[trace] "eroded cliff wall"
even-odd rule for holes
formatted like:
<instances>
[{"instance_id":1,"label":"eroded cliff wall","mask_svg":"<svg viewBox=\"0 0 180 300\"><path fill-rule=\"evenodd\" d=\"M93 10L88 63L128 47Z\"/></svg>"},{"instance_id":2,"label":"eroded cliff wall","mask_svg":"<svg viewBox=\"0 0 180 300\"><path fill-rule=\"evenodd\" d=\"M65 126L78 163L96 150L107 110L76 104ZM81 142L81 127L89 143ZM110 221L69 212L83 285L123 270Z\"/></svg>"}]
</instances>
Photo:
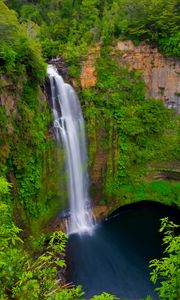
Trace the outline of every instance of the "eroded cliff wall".
<instances>
[{"instance_id":1,"label":"eroded cliff wall","mask_svg":"<svg viewBox=\"0 0 180 300\"><path fill-rule=\"evenodd\" d=\"M116 197L112 194L117 192L120 201L122 205L131 202L134 192L134 185L144 182L145 185L151 182L171 179L177 181L179 178L179 164L177 161L177 156L174 152L176 140L176 132L170 129L167 133L164 142L156 140L156 148L161 143L158 156L154 155L151 151L157 151L151 149L147 150L149 141L147 140L145 160L147 162L143 165L144 158L137 157L144 151L140 146L138 141L134 142L137 133L133 132L139 121L135 122L131 127L131 122L136 114L136 110L143 106L147 98L160 99L165 105L171 108L179 109L180 93L180 61L164 57L159 53L158 49L144 43L136 46L130 41L119 41L110 48L109 61L107 56L103 61L101 50L99 46L90 51L86 58L82 63L81 79L82 97L82 103L84 103L84 111L87 122L87 126L89 145L90 171L92 196L96 203L110 201L112 204ZM146 194L144 190L143 186L137 197L145 197L149 198L151 193L151 186ZM127 138L131 137L128 143L123 132L118 132L125 130L126 124L131 132L127 132ZM119 70L116 72L111 65L111 60L115 62ZM146 119L144 122L151 122L146 118L151 118L151 114L144 116L144 106L142 117ZM122 189L123 176L129 178ZM166 147L172 141L172 148L166 151ZM125 120L123 115L126 110L129 111ZM118 129L118 123L126 122ZM157 113L156 109L152 112L154 117ZM142 126L139 132L144 130L142 122ZM154 140L156 133L152 133ZM152 120L152 129L155 125ZM135 153L138 147L139 154ZM141 83L141 77L145 84ZM112 186L116 182L115 184L112 192ZM132 154L129 149L132 147ZM125 110L121 110L123 105ZM109 70L105 70L106 66ZM107 71L107 75L103 74Z\"/></svg>"},{"instance_id":2,"label":"eroded cliff wall","mask_svg":"<svg viewBox=\"0 0 180 300\"><path fill-rule=\"evenodd\" d=\"M120 52L119 63L126 66L127 66L129 70L135 69L140 71L142 75L146 85L146 96L151 98L160 99L170 108L176 108L180 113L180 60L170 58L166 58L154 47L143 42L136 46L130 41L118 41L116 50Z\"/></svg>"},{"instance_id":3,"label":"eroded cliff wall","mask_svg":"<svg viewBox=\"0 0 180 300\"><path fill-rule=\"evenodd\" d=\"M171 58L167 58L162 55L156 47L147 44L143 42L138 45L134 45L132 41L118 41L112 52L112 57L115 54L116 59L118 63L126 67L130 70L139 70L141 73L146 85L146 97L151 98L160 99L170 108L176 108L180 113L180 60L175 59ZM96 73L95 66L96 60L99 56L100 51L100 47L98 46L89 52L86 60L83 62L82 67L81 76L80 76L82 88L85 88L94 86L96 82Z\"/></svg>"},{"instance_id":4,"label":"eroded cliff wall","mask_svg":"<svg viewBox=\"0 0 180 300\"><path fill-rule=\"evenodd\" d=\"M143 42L140 45L136 46L130 41L119 41L116 48L121 54L119 59L119 63L127 66L129 70L135 69L141 72L146 85L146 96L151 97L157 99L162 99L169 108L174 107L180 112L180 61L175 59L169 58L165 58L158 50L158 49Z\"/></svg>"}]
</instances>

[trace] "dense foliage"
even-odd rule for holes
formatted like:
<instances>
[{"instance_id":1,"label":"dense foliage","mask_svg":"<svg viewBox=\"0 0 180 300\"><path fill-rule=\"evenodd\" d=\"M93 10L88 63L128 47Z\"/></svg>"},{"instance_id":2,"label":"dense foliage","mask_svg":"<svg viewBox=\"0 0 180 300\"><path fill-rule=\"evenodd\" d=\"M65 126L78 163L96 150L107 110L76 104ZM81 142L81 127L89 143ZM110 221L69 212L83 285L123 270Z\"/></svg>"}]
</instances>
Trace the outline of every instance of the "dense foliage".
<instances>
[{"instance_id":1,"label":"dense foliage","mask_svg":"<svg viewBox=\"0 0 180 300\"><path fill-rule=\"evenodd\" d=\"M8 174L9 179L14 182L14 198L13 196L14 203L13 207L18 210L19 219L24 218L23 222L27 223L34 218L36 218L46 210L46 201L48 197L48 192L43 198L43 205L37 198L42 188L42 177L44 153L49 149L51 144L47 138L48 129L48 125L51 119L50 111L48 107L47 102L43 101L43 95L40 86L45 82L46 70L46 66L41 54L41 46L38 37L38 27L34 24L19 23L14 11L8 9L4 3L0 0L0 22L1 32L0 55L0 90L1 96L0 119L0 124L1 128L0 133L1 144L0 153L0 175L5 176Z\"/></svg>"},{"instance_id":2,"label":"dense foliage","mask_svg":"<svg viewBox=\"0 0 180 300\"><path fill-rule=\"evenodd\" d=\"M39 25L40 29L41 43L42 43L44 55L48 57L61 54L69 61L76 61L86 52L89 45L98 41L108 43L114 38L131 39L137 43L143 40L156 45L162 50L164 54L177 57L180 56L180 8L178 0L108 0L104 1L98 0L55 0L47 1L41 0L33 1L7 0L7 4L18 12L21 21L28 20Z\"/></svg>"},{"instance_id":3,"label":"dense foliage","mask_svg":"<svg viewBox=\"0 0 180 300\"><path fill-rule=\"evenodd\" d=\"M166 257L159 259L155 259L150 262L150 267L153 268L151 275L151 279L153 283L158 283L159 286L156 289L161 299L166 300L164 299L175 300L180 298L180 236L176 234L178 234L178 230L179 226L168 220L168 218L161 219L161 225L160 232L164 233L163 243L166 247L165 251Z\"/></svg>"},{"instance_id":4,"label":"dense foliage","mask_svg":"<svg viewBox=\"0 0 180 300\"><path fill-rule=\"evenodd\" d=\"M84 110L88 123L88 133L90 141L90 161L92 162L97 152L96 133L101 124L102 130L109 138L108 146L104 144L107 142L101 138L101 145L103 149L108 148L107 168L104 175L105 179L102 187L105 192L102 202L115 196L121 196L122 203L147 199L156 199L168 203L178 203L178 186L170 183L147 183L142 179L146 172L147 164L153 162L158 156L160 161L178 159L179 154L178 150L177 125L174 117L170 115L160 102L152 99L145 101L145 87L138 72L129 72L111 60L110 50L105 45L110 44L114 38L130 38L136 43L142 40L158 45L168 55L179 56L178 51L179 7L177 1L148 1L144 0L138 1L125 0L103 1L86 0L80 1L33 1L33 3L29 1L10 0L6 3L17 11L20 23L16 26L23 27L27 36L33 40L31 47L35 44L40 55L40 43L46 58L60 54L68 63L70 74L76 77L80 70L79 62L87 52L91 44L101 42L102 53L97 65L97 83L94 89L82 91L82 101L87 100ZM17 172L16 176L20 180L19 195L31 217L38 217L47 201L36 201L32 203L31 199L36 197L41 188L39 157L34 160L34 155L30 157L31 162L26 164L24 177ZM44 117L35 125L31 114L35 107L25 107L20 105L20 112L25 115L28 111L29 122L24 122L23 126L28 130L27 135L35 136L35 150L46 146L42 141L43 134L42 130L48 118ZM34 98L39 96L32 77L25 83L23 96L26 100L26 106ZM17 161L26 151L24 147L24 140L18 148ZM47 198L52 196L52 191L47 194L43 192L41 198ZM5 117L1 117L5 127L7 122ZM40 63L41 59L39 56L35 59ZM17 162L17 170L21 162ZM24 62L20 62L21 69ZM32 128L27 128L29 123ZM42 127L37 130L37 125ZM113 158L109 154L111 150ZM16 18L12 12L13 16L17 23ZM12 42L14 52L15 46Z\"/></svg>"},{"instance_id":5,"label":"dense foliage","mask_svg":"<svg viewBox=\"0 0 180 300\"><path fill-rule=\"evenodd\" d=\"M73 300L84 299L84 293L80 286L74 287L70 284L65 283L64 273L66 265L65 260L64 261L67 238L66 234L59 231L54 232L52 235L48 234L42 234L37 237L29 237L28 240L24 240L20 237L21 229L16 226L12 220L12 210L8 197L11 186L4 177L0 177L0 251L0 299L2 300L15 299L24 300L25 298L31 300L46 300ZM107 299L112 300L116 298L106 293L93 298L94 299ZM27 243L29 244L28 249L34 252L27 251Z\"/></svg>"},{"instance_id":6,"label":"dense foliage","mask_svg":"<svg viewBox=\"0 0 180 300\"><path fill-rule=\"evenodd\" d=\"M113 60L110 54L113 49L102 48L101 55L97 62L97 81L95 87L82 90L81 98L85 101L84 110L87 121L90 153L90 164L92 169L98 150L103 158L105 155L107 163L103 168L105 169L102 175L103 186L101 188L104 192L103 198L105 202L109 199L113 200L117 199L123 204L146 199L150 200L155 199L167 203L175 203L179 206L179 185L169 182L152 182L150 183L146 180L148 168L152 163L155 169L157 157L159 163L178 159L179 155L178 145L179 141L177 132L178 128L176 121L176 116L165 107L161 101L152 99L145 99L145 87L140 75L137 71L129 72L115 61L119 58L113 54Z\"/></svg>"},{"instance_id":7,"label":"dense foliage","mask_svg":"<svg viewBox=\"0 0 180 300\"><path fill-rule=\"evenodd\" d=\"M43 234L38 237L23 238L26 233L15 224L14 220L30 233L32 229L32 221L38 227L41 219L46 219L51 210L55 211L56 207L52 199L57 193L55 180L56 175L53 159L53 143L48 131L51 120L51 114L42 92L46 76L46 66L44 59L59 55L68 62L71 75L76 76L80 69L79 62L87 52L90 46L98 42L102 45L100 58L97 62L97 81L94 88L81 90L81 97L87 122L90 145L90 164L92 164L99 148L106 154L107 163L102 175L104 196L101 203L105 203L111 199L121 201L123 204L144 199L156 199L165 203L172 203L179 205L179 186L173 182L146 180L147 167L155 162L173 160L178 159L179 155L177 130L178 123L174 114L166 109L161 102L153 99L145 99L145 87L139 73L134 71L130 72L118 65L116 54L112 60L111 49L107 47L115 38L132 39L136 44L143 40L158 46L166 56L180 57L180 6L178 0L102 0L39 0L35 1L19 0L0 1L0 90L1 94L0 119L0 243L0 299L40 299L57 300L84 299L84 294L80 287L67 289L63 275L65 264L64 258L66 237L63 233ZM175 298L177 291L176 287L179 274L177 270L179 250L179 239L173 236L174 225L171 222L163 242L170 243L166 250L168 257L159 261L155 260L150 264L155 268L151 275L154 282L161 276L165 277L158 291L162 299L171 299L172 292ZM91 298L95 300L115 299L117 297L105 293ZM162 227L167 229L166 220ZM53 180L49 177L54 172ZM64 194L63 187L59 193ZM46 177L48 173L48 187Z\"/></svg>"},{"instance_id":8,"label":"dense foliage","mask_svg":"<svg viewBox=\"0 0 180 300\"><path fill-rule=\"evenodd\" d=\"M24 242L19 236L20 230L12 221L11 211L10 207L5 200L8 196L11 185L2 176L0 179L0 214L1 212L0 229L1 234L0 245L0 299L25 299L33 300L38 299L57 300L84 299L83 293L80 287L73 288L64 283L63 271L66 265L64 259L67 236L61 232L54 232L51 236L48 234L43 234L35 241L33 237L33 248L36 252L33 257L27 252L26 247L23 246ZM151 279L155 284L159 278L161 282L161 287L156 288L159 293L161 299L179 299L180 285L179 263L180 247L180 238L175 231L178 227L166 218L162 220L161 232L165 231L163 242L167 246L165 252L168 256L159 260L155 259L150 262L150 267L154 269L151 273ZM93 297L92 300L114 300L120 298L105 293ZM151 297L147 297L146 300L151 300Z\"/></svg>"},{"instance_id":9,"label":"dense foliage","mask_svg":"<svg viewBox=\"0 0 180 300\"><path fill-rule=\"evenodd\" d=\"M9 204L1 197L9 193L9 185L4 178L0 178L0 215L1 213L0 227L0 299L27 299L32 300L38 299L59 300L80 299L83 294L80 287L67 289L63 278L63 270L66 265L64 259L67 236L61 232L55 232L50 236L42 236L38 238L41 247L40 252L36 253L36 258L34 258L27 252L23 246L24 242L19 236L21 230L16 226L12 220L12 211Z\"/></svg>"},{"instance_id":10,"label":"dense foliage","mask_svg":"<svg viewBox=\"0 0 180 300\"><path fill-rule=\"evenodd\" d=\"M31 81L38 82L43 81L45 74L45 65L41 55L41 50L40 45L38 39L38 30L36 25L34 23L31 27L31 24L19 23L15 13L13 10L9 10L5 4L1 0L0 5L0 9L1 13L0 18L1 33L0 58L0 72L6 72L7 75L21 76L23 77L27 76L31 76Z\"/></svg>"}]
</instances>

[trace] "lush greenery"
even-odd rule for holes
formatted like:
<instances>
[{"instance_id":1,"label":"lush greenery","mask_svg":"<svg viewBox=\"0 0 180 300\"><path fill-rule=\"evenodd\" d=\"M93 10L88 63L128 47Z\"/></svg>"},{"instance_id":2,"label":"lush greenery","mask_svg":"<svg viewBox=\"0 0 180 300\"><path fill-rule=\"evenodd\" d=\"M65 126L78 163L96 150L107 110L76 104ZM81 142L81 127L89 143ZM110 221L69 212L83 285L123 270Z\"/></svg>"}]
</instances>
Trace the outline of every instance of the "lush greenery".
<instances>
[{"instance_id":1,"label":"lush greenery","mask_svg":"<svg viewBox=\"0 0 180 300\"><path fill-rule=\"evenodd\" d=\"M165 251L166 257L159 259L155 259L150 262L150 267L153 268L151 275L151 279L154 284L158 282L160 286L156 288L158 292L161 299L167 299L172 300L180 298L180 236L176 234L178 234L178 230L179 226L174 224L173 222L168 220L168 218L161 219L161 225L160 232L164 232L163 242L166 247Z\"/></svg>"},{"instance_id":2,"label":"lush greenery","mask_svg":"<svg viewBox=\"0 0 180 300\"><path fill-rule=\"evenodd\" d=\"M44 84L46 76L46 65L41 54L41 47L38 36L39 34L38 25L27 23L19 23L14 11L8 9L4 3L0 0L0 22L1 32L0 55L0 91L1 95L0 122L1 129L0 134L1 143L0 154L0 175L5 176L8 174L9 179L14 182L13 189L14 194L13 199L13 208L18 211L19 221L27 225L42 214L48 213L48 201L50 193L52 198L51 186L47 192L44 171L48 166L50 175L51 162L46 163L45 158L53 154L52 148L53 142L48 139L48 125L51 119L51 115L47 101L44 101L45 96L42 92L42 85Z\"/></svg>"},{"instance_id":3,"label":"lush greenery","mask_svg":"<svg viewBox=\"0 0 180 300\"><path fill-rule=\"evenodd\" d=\"M148 179L147 173L152 174L169 170L163 169L163 162L178 160L179 154L179 148L178 125L175 114L164 107L163 102L152 99L145 99L145 87L139 73L136 71L129 72L117 63L118 56L113 53L113 60L110 54L112 49L102 48L101 57L98 59L96 67L97 71L97 80L96 85L92 88L82 90L81 97L85 101L84 110L87 121L90 153L90 160L91 170L97 163L96 158L98 154L105 158L100 166L103 172L101 181L104 194L102 194L102 203L106 203L110 198L110 202L116 199L124 204L145 199L150 200L156 199L168 204L173 203L179 205L179 185L175 182L171 181L167 182L163 181L155 182L155 177Z\"/></svg>"},{"instance_id":4,"label":"lush greenery","mask_svg":"<svg viewBox=\"0 0 180 300\"><path fill-rule=\"evenodd\" d=\"M64 259L67 238L65 234L61 232L54 232L50 237L50 234L43 234L34 240L31 247L35 251L32 257L23 245L24 241L19 236L21 231L12 221L11 209L3 196L7 199L11 186L2 176L0 179L0 211L1 215L0 226L1 237L0 242L0 299L27 299L31 300L40 299L55 300L84 299L84 294L80 286L75 288L64 283L64 269L66 266ZM166 246L165 252L167 256L159 260L155 259L150 262L150 267L153 268L151 275L151 279L155 284L160 278L160 287L156 288L161 299L167 299L171 300L179 299L180 285L180 239L176 231L179 227L165 217L162 221L160 232L165 232L163 241ZM102 295L94 296L91 300L112 300L119 299L114 296L104 293ZM146 300L152 299L147 296ZM30 243L31 237L28 240Z\"/></svg>"},{"instance_id":5,"label":"lush greenery","mask_svg":"<svg viewBox=\"0 0 180 300\"><path fill-rule=\"evenodd\" d=\"M77 62L86 52L90 44L98 42L109 43L113 38L130 39L137 43L143 40L156 45L167 55L178 57L180 54L180 8L178 0L108 0L104 1L98 0L57 0L43 1L45 0L29 1L9 0L5 2L17 11L21 20L31 22L38 25L40 29L40 37L43 48L44 56L49 57L57 55L61 55L70 62Z\"/></svg>"},{"instance_id":6,"label":"lush greenery","mask_svg":"<svg viewBox=\"0 0 180 300\"><path fill-rule=\"evenodd\" d=\"M19 236L22 230L17 227L12 220L12 213L11 206L7 202L8 195L10 192L11 185L7 182L5 178L0 177L0 212L1 216L0 223L0 300L15 299L24 300L22 299L37 300L43 299L52 300L71 300L84 299L84 293L80 286L74 288L71 284L66 284L65 282L64 273L66 265L64 258L67 239L67 235L59 231L52 233L42 234L36 238L30 236L28 239L24 240ZM112 300L116 298L105 293L102 294L91 299L107 299ZM31 252L26 250L28 244L28 248Z\"/></svg>"},{"instance_id":7,"label":"lush greenery","mask_svg":"<svg viewBox=\"0 0 180 300\"><path fill-rule=\"evenodd\" d=\"M19 0L0 1L0 91L1 95L0 118L0 280L0 299L57 299L85 299L81 287L74 288L64 283L66 235L60 232L50 233L26 237L42 225L42 219L46 221L58 210L57 201L51 201L56 196L61 199L67 193L64 189L64 178L60 178L63 186L59 192L59 185L56 181L56 155L50 129L51 115L44 93L46 70L45 59L60 55L68 62L70 74L76 78L80 70L79 64L91 45L101 43L101 54L96 66L97 74L97 82L93 88L81 90L80 95L87 123L90 146L90 163L92 170L98 155L106 158L101 166L102 203L116 201L118 205L146 199L156 199L165 203L179 205L179 185L172 181L155 181L154 177L148 178L147 173L172 171L163 166L165 162L179 159L178 120L174 113L166 109L160 101L152 99L145 100L145 86L138 71L130 71L118 65L118 56L110 47L115 39L132 39L136 44L142 40L157 45L166 56L180 57L180 6L178 0L102 0L39 0L35 1ZM161 285L158 289L161 299L171 299L176 297L179 284L177 280L179 275L177 268L179 252L179 238L173 234L175 226L164 219L161 231L165 230L166 258L151 262L153 283L160 279ZM105 293L91 298L95 300L115 299L117 297ZM59 159L63 161L63 155L59 155Z\"/></svg>"},{"instance_id":8,"label":"lush greenery","mask_svg":"<svg viewBox=\"0 0 180 300\"><path fill-rule=\"evenodd\" d=\"M21 209L32 219L37 219L40 215L46 218L54 206L49 202L58 192L53 183L55 176L47 183L45 176L47 160L43 167L41 162L48 156L50 174L54 172L51 143L47 138L47 126L50 120L50 116L45 103L39 101L40 94L39 85L43 83L45 66L41 56L41 46L45 58L61 54L68 63L70 74L77 77L80 70L79 62L93 43L101 42L101 56L97 62L97 82L95 88L82 90L81 97L85 102L84 109L88 125L88 134L90 142L90 161L91 167L100 148L96 140L100 137L100 143L107 161L103 174L102 203L119 198L122 204L143 199L155 199L168 203L178 203L178 186L172 182L159 184L146 182L147 166L150 173L154 169L162 171L163 167L159 162L175 160L179 158L177 133L178 127L175 117L164 108L161 102L151 99L145 101L145 86L138 72L129 72L118 65L118 55L114 54L112 60L111 49L106 46L116 38L130 38L137 43L142 39L156 44L168 55L178 56L178 43L173 42L173 49L170 43L178 33L179 7L177 1L133 1L129 0L103 1L86 0L82 1L59 0L53 1L28 1L10 0L5 2L18 12L19 22L14 12L9 10L1 1L2 11L1 22L4 33L1 46L1 70L2 76L1 87L11 95L16 92L19 99L17 103L18 118L12 108L8 117L7 108L3 106L0 111L4 138L2 147L1 164L2 175L11 174L16 178L17 204L21 203ZM19 85L9 85L8 76L15 81L21 79Z\"/></svg>"},{"instance_id":9,"label":"lush greenery","mask_svg":"<svg viewBox=\"0 0 180 300\"><path fill-rule=\"evenodd\" d=\"M23 241L19 236L20 230L12 221L11 210L8 204L2 201L2 195L10 193L8 189L9 185L4 178L1 178L0 183L0 191L1 189L0 198L0 211L1 215L0 228L1 235L0 244L0 299L31 299L29 300L38 299L68 299L72 298L79 299L82 294L80 287L73 289L67 289L63 286L62 271L61 272L61 276L57 280L58 268L64 269L65 265L65 262L63 258L65 253L66 239L66 235L61 232L55 232L49 237L43 237L43 244L41 241L41 252L44 247L43 253L36 253L36 259L33 259L23 246ZM47 239L50 242L47 244Z\"/></svg>"}]
</instances>

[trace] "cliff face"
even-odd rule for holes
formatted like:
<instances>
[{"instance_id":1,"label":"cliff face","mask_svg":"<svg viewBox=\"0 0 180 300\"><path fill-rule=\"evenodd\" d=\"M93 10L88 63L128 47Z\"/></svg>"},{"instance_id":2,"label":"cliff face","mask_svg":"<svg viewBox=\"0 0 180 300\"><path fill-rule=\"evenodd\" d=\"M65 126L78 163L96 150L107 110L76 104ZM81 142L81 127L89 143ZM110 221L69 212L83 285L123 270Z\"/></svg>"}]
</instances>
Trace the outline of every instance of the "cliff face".
<instances>
[{"instance_id":1,"label":"cliff face","mask_svg":"<svg viewBox=\"0 0 180 300\"><path fill-rule=\"evenodd\" d=\"M48 107L47 96L43 88L36 83L29 83L25 80L21 82L16 77L16 81L5 76L0 76L0 176L5 176L13 184L12 189L11 200L13 204L13 210L16 222L19 226L29 228L29 223L31 220L31 227L40 225L59 210L64 207L66 198L65 183L63 165L63 154L59 155L58 150L54 145L53 134L51 127L51 112Z\"/></svg>"},{"instance_id":2,"label":"cliff face","mask_svg":"<svg viewBox=\"0 0 180 300\"><path fill-rule=\"evenodd\" d=\"M118 58L118 63L126 67L130 70L139 70L141 73L146 85L146 96L149 98L161 99L169 108L176 108L180 113L180 60L170 59L172 58L166 58L159 52L157 48L146 44L142 42L140 45L136 46L130 41L119 41L116 46L113 50L112 55L116 52L116 60ZM99 48L97 47L88 55L87 60L83 63L82 67L81 76L81 84L82 88L91 87L95 85L96 81L95 61L99 55Z\"/></svg>"},{"instance_id":3,"label":"cliff face","mask_svg":"<svg viewBox=\"0 0 180 300\"><path fill-rule=\"evenodd\" d=\"M82 88L86 88L94 86L96 82L96 71L95 64L98 57L99 59L100 53L100 47L99 45L95 45L97 46L91 49L90 48L86 61L85 59L82 65L82 68L80 76L81 86Z\"/></svg>"},{"instance_id":4,"label":"cliff face","mask_svg":"<svg viewBox=\"0 0 180 300\"><path fill-rule=\"evenodd\" d=\"M146 103L144 99L144 85L139 83L143 77L146 87L146 97L151 98L160 99L170 108L180 109L180 61L163 57L159 52L158 49L143 43L138 46L133 45L132 41L119 41L112 49L108 59L116 62L116 65L119 71L116 75L112 65L110 67L111 71L107 73L102 64L112 64L107 59L101 60L100 53L100 49L92 51L87 55L87 59L82 63L82 69L80 78L83 92L84 113L87 121L87 128L89 144L90 178L91 176L91 192L92 198L96 203L105 204L111 202L114 206L116 200L123 205L131 202L134 196L134 190L127 187L127 190L121 191L125 194L118 193L121 187L123 178L119 179L118 175L119 170L124 168L127 172L127 177L130 171L137 180L135 183L143 183L147 184L154 181L165 180L179 180L179 168L175 159L174 151L167 149L166 154L164 150L166 148L165 143L171 144L170 140L173 135L175 140L176 132L168 132L167 140L162 145L162 149L157 150L161 142L157 140L157 148L155 152L160 154L157 159L153 155L144 163L144 167L140 171L141 159L136 161L136 153L134 161L130 163L129 170L126 164L126 159L122 155L128 155L128 148L126 140L123 140L123 134L118 133L118 129L115 123L121 121L123 117L120 112L116 120L111 114L111 108L114 109L111 96L120 108L126 101L126 106L129 111L128 120L133 119L132 101L138 101L142 90L143 98L141 104L142 106ZM114 187L117 191L118 199L114 197L114 190L110 189L115 181ZM144 192L145 197L151 197L151 186L147 194ZM121 74L115 82L113 76L118 76L118 73ZM140 174L141 178L137 179L135 174ZM107 93L101 93L102 89L106 89ZM152 198L159 199L154 193ZM128 72L127 69L130 71L136 70L140 72ZM134 143L134 148L136 152L136 143ZM117 86L118 91L113 88ZM136 88L134 92L132 86ZM127 184L131 185L131 180ZM127 96L130 92L131 97ZM132 158L133 152L130 154ZM139 146L137 141L137 148ZM133 183L135 181L131 178Z\"/></svg>"},{"instance_id":5,"label":"cliff face","mask_svg":"<svg viewBox=\"0 0 180 300\"><path fill-rule=\"evenodd\" d=\"M119 63L128 67L129 70L135 69L141 72L147 88L146 92L146 96L152 98L158 99L162 99L165 104L170 108L174 107L180 112L180 60L166 58L160 53L159 53L158 49L146 44L142 42L140 45L136 46L130 41L118 41L116 50L120 52Z\"/></svg>"}]
</instances>

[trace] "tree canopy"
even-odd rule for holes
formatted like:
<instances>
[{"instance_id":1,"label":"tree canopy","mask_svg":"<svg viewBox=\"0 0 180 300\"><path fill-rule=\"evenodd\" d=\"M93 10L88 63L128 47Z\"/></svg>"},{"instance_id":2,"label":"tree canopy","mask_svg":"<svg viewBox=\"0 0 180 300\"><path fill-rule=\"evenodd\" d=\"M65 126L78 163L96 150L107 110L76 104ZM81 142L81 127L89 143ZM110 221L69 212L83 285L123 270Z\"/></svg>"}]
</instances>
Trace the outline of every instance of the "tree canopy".
<instances>
[{"instance_id":1,"label":"tree canopy","mask_svg":"<svg viewBox=\"0 0 180 300\"><path fill-rule=\"evenodd\" d=\"M179 57L180 53L179 45L180 41L179 31L180 29L180 6L178 0L108 0L104 1L86 0L56 0L46 1L42 0L36 1L26 1L8 0L6 2L8 6L17 10L20 20L29 20L38 24L41 30L41 42L43 47L44 55L48 57L60 54L70 59L70 51L73 58L83 54L88 45L98 41L109 43L113 38L130 39L137 43L143 40L158 46L165 55Z\"/></svg>"}]
</instances>

